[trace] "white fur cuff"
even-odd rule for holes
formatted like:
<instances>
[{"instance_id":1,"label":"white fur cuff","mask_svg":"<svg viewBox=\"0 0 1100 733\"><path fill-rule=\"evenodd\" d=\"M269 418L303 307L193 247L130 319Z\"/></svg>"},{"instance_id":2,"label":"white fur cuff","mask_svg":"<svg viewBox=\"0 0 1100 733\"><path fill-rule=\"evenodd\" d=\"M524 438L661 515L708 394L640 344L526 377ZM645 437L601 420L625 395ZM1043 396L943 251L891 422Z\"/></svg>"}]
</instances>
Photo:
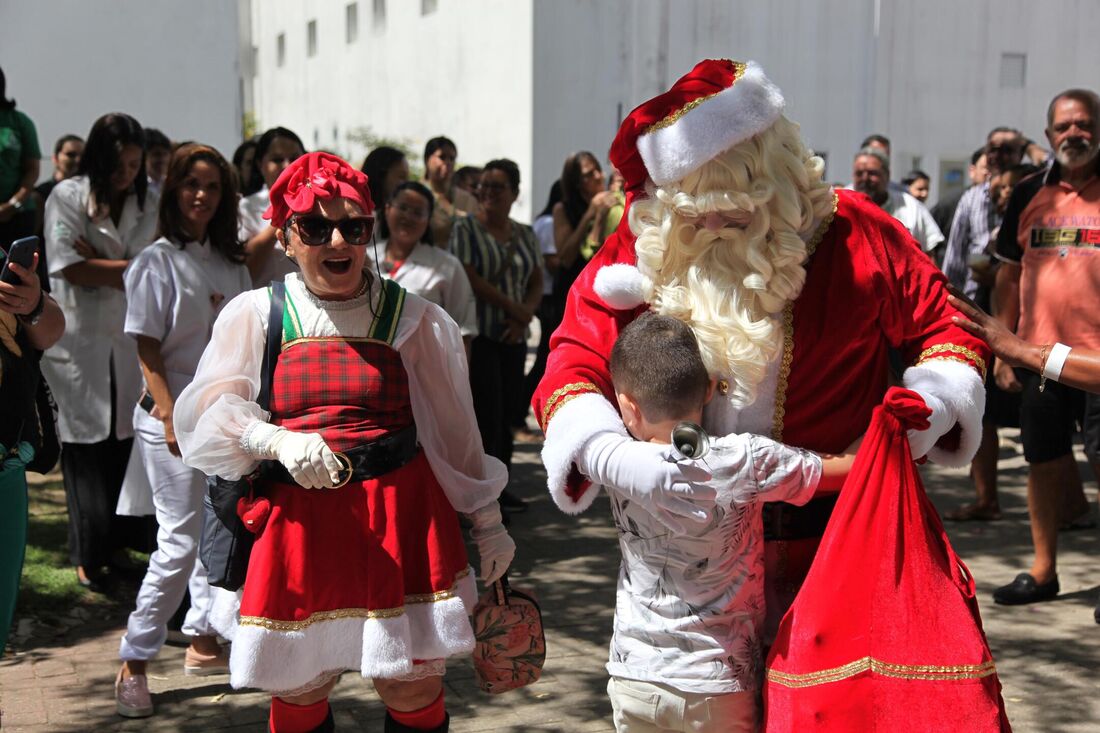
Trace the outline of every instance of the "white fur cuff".
<instances>
[{"instance_id":1,"label":"white fur cuff","mask_svg":"<svg viewBox=\"0 0 1100 733\"><path fill-rule=\"evenodd\" d=\"M949 360L938 360L924 363L906 370L903 376L904 387L930 394L942 400L950 413L949 430L957 423L961 428L958 450L950 451L934 446L928 452L929 459L938 464L951 467L967 466L972 460L981 442L982 422L985 405L985 387L979 372L969 365Z\"/></svg>"},{"instance_id":2,"label":"white fur cuff","mask_svg":"<svg viewBox=\"0 0 1100 733\"><path fill-rule=\"evenodd\" d=\"M547 426L542 458L547 472L547 482L551 496L560 509L569 514L579 514L590 506L598 493L598 486L589 486L581 496L572 499L566 491L569 477L585 446L595 435L606 432L613 432L624 436L628 434L619 414L602 394L589 394L579 395L558 408Z\"/></svg>"}]
</instances>

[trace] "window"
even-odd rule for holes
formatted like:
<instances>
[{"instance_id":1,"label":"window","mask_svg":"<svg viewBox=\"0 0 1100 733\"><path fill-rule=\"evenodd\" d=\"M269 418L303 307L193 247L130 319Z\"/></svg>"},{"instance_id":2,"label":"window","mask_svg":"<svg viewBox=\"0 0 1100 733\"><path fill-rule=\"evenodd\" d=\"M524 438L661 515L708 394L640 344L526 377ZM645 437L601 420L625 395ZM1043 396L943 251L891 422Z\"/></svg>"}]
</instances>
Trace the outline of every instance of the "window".
<instances>
[{"instance_id":1,"label":"window","mask_svg":"<svg viewBox=\"0 0 1100 733\"><path fill-rule=\"evenodd\" d=\"M355 43L358 37L358 4L353 2L346 6L346 43L349 44Z\"/></svg>"},{"instance_id":2,"label":"window","mask_svg":"<svg viewBox=\"0 0 1100 733\"><path fill-rule=\"evenodd\" d=\"M421 15L424 16L429 15L437 11L438 4L438 0L421 0Z\"/></svg>"},{"instance_id":3,"label":"window","mask_svg":"<svg viewBox=\"0 0 1100 733\"><path fill-rule=\"evenodd\" d=\"M1005 88L1024 88L1026 81L1026 53L1002 53L1000 68L1000 87Z\"/></svg>"},{"instance_id":4,"label":"window","mask_svg":"<svg viewBox=\"0 0 1100 733\"><path fill-rule=\"evenodd\" d=\"M286 48L286 44L285 33L281 33L277 35L276 44L276 66L281 67L285 64Z\"/></svg>"},{"instance_id":5,"label":"window","mask_svg":"<svg viewBox=\"0 0 1100 733\"><path fill-rule=\"evenodd\" d=\"M312 20L307 23L307 56L312 57L316 55L317 49L317 24L316 20Z\"/></svg>"},{"instance_id":6,"label":"window","mask_svg":"<svg viewBox=\"0 0 1100 733\"><path fill-rule=\"evenodd\" d=\"M380 30L384 29L386 20L386 4L385 0L373 0L372 11L373 28L376 30Z\"/></svg>"}]
</instances>

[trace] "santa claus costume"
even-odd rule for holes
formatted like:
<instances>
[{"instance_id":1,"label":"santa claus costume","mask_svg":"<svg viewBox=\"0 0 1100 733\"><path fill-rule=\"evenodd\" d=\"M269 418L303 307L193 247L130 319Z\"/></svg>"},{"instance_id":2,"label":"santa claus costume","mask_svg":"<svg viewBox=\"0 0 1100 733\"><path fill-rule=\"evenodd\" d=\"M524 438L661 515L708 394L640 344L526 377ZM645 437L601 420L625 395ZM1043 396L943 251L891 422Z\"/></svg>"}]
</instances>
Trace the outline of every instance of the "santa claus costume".
<instances>
[{"instance_id":1,"label":"santa claus costume","mask_svg":"<svg viewBox=\"0 0 1100 733\"><path fill-rule=\"evenodd\" d=\"M568 514L587 510L599 492L599 477L586 450L599 434L625 433L615 409L607 358L621 328L646 309L680 318L693 327L718 393L704 411L704 427L712 436L747 431L822 453L840 453L864 432L889 383L888 350L896 349L908 365L901 379L933 408L929 428L910 432L914 455L957 467L968 464L980 440L987 347L952 323L944 278L903 227L859 193L832 189L822 181L823 162L803 145L796 126L783 116L784 98L757 64L707 59L675 83L669 91L642 104L626 118L610 150L611 163L625 175L628 215L573 286L533 406L547 437L543 452L551 495ZM765 512L767 616L774 629L805 575L836 497L822 496L803 507L773 505Z\"/></svg>"},{"instance_id":2,"label":"santa claus costume","mask_svg":"<svg viewBox=\"0 0 1100 733\"><path fill-rule=\"evenodd\" d=\"M503 465L484 454L475 421L461 335L442 309L367 271L360 291L345 299L322 299L311 290L307 264L286 277L281 347L271 386L270 415L257 404L272 289L248 291L225 305L193 381L175 407L176 428L186 463L209 474L232 479L251 473L261 457L278 460L261 489L263 505L242 508L259 528L241 595L230 661L231 685L273 691L273 726L280 698L297 698L324 686L343 670L359 670L364 677L408 681L443 675L445 658L473 651L474 637L467 617L476 601L475 579L468 564L456 512L470 513L476 529L487 522L502 533L496 499L507 479ZM316 211L314 198L344 198L371 212L365 177L332 156L310 154L287 169L273 188L269 217L281 228L296 213ZM336 454L369 455L344 484L323 473L314 491L295 465L309 459L292 460L272 442L279 435L304 437Z\"/></svg>"}]
</instances>

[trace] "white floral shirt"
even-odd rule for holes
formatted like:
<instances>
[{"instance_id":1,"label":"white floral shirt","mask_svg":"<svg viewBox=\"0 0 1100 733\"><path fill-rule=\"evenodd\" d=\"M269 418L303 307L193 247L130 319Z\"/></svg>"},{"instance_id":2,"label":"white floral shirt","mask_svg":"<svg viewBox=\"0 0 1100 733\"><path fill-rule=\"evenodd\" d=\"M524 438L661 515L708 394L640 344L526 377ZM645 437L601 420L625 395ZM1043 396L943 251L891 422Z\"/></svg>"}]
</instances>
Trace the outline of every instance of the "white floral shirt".
<instances>
[{"instance_id":1,"label":"white floral shirt","mask_svg":"<svg viewBox=\"0 0 1100 733\"><path fill-rule=\"evenodd\" d=\"M614 628L607 670L612 676L667 684L681 691L714 694L759 689L763 667L759 637L765 614L762 509L764 501L783 501L801 505L810 499L821 477L821 457L756 435L734 434L712 441L712 451L732 452L741 456L728 475L716 476L712 482L720 494L707 528L690 536L672 534L645 510L615 489L608 487L623 558L619 573Z\"/></svg>"}]
</instances>

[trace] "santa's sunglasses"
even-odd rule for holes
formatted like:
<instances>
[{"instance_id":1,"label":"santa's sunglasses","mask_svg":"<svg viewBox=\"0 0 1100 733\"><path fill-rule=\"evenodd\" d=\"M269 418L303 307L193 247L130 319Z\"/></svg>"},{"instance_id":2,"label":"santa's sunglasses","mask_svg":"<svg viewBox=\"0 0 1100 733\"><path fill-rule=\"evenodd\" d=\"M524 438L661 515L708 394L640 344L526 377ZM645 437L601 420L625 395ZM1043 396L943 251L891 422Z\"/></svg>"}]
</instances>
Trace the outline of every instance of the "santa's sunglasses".
<instances>
[{"instance_id":1,"label":"santa's sunglasses","mask_svg":"<svg viewBox=\"0 0 1100 733\"><path fill-rule=\"evenodd\" d=\"M294 216L288 224L296 225L297 232L302 243L308 246L319 246L331 243L333 230L338 228L344 241L350 245L367 245L371 240L374 228L375 220L373 216L350 217L338 221L334 221L318 215Z\"/></svg>"}]
</instances>

